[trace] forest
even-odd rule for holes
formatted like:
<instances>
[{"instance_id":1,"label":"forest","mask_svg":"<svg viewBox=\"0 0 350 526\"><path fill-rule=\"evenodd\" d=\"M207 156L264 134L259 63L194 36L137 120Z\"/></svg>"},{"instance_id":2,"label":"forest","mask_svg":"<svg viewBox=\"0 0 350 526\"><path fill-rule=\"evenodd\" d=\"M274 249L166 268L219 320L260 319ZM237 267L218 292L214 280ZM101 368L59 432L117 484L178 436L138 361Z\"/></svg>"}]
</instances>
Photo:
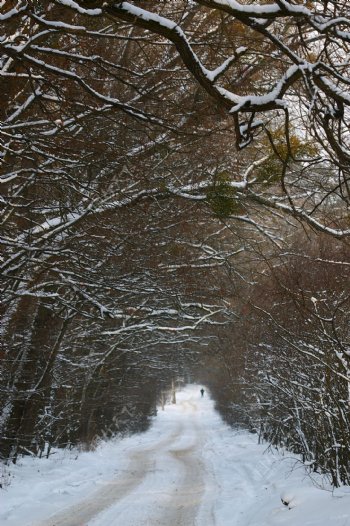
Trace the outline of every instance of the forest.
<instances>
[{"instance_id":1,"label":"forest","mask_svg":"<svg viewBox=\"0 0 350 526\"><path fill-rule=\"evenodd\" d=\"M195 380L209 387L224 419L232 426L244 426L271 445L300 455L308 470L327 474L333 485L350 484L350 215L350 8L346 0L238 0L106 1L96 0L0 0L0 246L0 460L12 464L22 455L48 456L53 447L90 449L102 438L146 429L159 401L166 399L177 384Z\"/></svg>"}]
</instances>

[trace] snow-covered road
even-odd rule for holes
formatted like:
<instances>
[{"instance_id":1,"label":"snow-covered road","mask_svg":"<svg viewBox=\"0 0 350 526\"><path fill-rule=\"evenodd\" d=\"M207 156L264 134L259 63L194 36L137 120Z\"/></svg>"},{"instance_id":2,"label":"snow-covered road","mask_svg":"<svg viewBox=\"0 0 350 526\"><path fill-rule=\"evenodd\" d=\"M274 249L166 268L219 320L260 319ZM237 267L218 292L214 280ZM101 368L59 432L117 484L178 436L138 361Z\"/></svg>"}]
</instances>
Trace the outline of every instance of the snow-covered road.
<instances>
[{"instance_id":1,"label":"snow-covered road","mask_svg":"<svg viewBox=\"0 0 350 526\"><path fill-rule=\"evenodd\" d=\"M167 414L163 416L163 432L161 437L148 437L144 434L145 441L141 445L124 450L127 461L126 468L115 479L105 482L101 488L75 504L40 522L40 526L74 526L88 524L92 526L109 525L123 526L160 525L184 526L196 524L204 499L207 504L201 512L202 524L215 525L215 519L213 511L214 499L208 495L204 498L205 492L210 486L212 497L218 486L212 469L208 469L202 454L207 440L208 430L205 415L208 404L206 400L199 399L197 388L180 394L177 406L167 408Z\"/></svg>"},{"instance_id":2,"label":"snow-covered road","mask_svg":"<svg viewBox=\"0 0 350 526\"><path fill-rule=\"evenodd\" d=\"M180 401L175 412L180 418L174 418L164 431L164 437L125 451L128 462L126 469L116 478L103 484L101 488L76 504L40 523L40 526L74 526L88 523L96 526L101 524L130 526L135 525L185 525L194 524L204 492L206 478L213 474L205 472L205 466L201 457L202 444L205 437L205 427L198 417L198 403L191 399ZM212 520L207 524L215 524Z\"/></svg>"},{"instance_id":3,"label":"snow-covered road","mask_svg":"<svg viewBox=\"0 0 350 526\"><path fill-rule=\"evenodd\" d=\"M158 414L150 430L143 434L102 444L94 452L82 453L77 458L67 455L46 460L24 459L21 466L16 466L14 472L15 477L10 486L0 493L0 526L195 526L265 526L269 525L302 526L350 526L350 495L347 487L337 491L335 496L314 486L311 480L304 476L303 467L294 460L265 452L266 446L258 445L254 435L228 428L216 412L212 401L207 395L201 398L198 386L187 386L178 396L177 404L168 406ZM290 500L289 508L281 504L281 495Z\"/></svg>"}]
</instances>

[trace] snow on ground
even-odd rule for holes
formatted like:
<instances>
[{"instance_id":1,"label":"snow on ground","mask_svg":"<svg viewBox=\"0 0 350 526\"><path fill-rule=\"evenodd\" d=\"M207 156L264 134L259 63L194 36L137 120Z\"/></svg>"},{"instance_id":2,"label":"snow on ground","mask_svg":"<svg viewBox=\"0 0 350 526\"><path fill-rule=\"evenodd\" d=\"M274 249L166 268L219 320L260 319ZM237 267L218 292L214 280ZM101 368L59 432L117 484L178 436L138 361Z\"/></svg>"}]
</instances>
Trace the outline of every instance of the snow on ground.
<instances>
[{"instance_id":1,"label":"snow on ground","mask_svg":"<svg viewBox=\"0 0 350 526\"><path fill-rule=\"evenodd\" d=\"M159 411L150 430L142 434L122 439L101 443L95 451L81 453L57 451L48 459L23 458L4 475L10 478L11 484L0 490L0 526L7 526L161 526L301 526L350 526L350 488L345 487L332 492L319 477L309 477L298 460L287 455L272 454L265 446L257 444L256 436L243 431L233 430L224 424L214 408L214 404L207 394L201 399L198 385L190 385L177 394L177 405L166 406L165 411ZM288 506L282 505L281 498L288 502Z\"/></svg>"}]
</instances>

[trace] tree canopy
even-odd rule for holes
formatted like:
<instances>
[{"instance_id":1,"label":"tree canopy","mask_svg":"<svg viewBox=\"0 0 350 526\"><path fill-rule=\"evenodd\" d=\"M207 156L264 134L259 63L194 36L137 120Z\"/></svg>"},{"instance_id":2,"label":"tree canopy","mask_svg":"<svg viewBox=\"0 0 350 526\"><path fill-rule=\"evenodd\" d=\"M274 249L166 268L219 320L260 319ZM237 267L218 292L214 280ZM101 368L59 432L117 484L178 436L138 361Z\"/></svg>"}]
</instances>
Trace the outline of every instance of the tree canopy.
<instances>
[{"instance_id":1,"label":"tree canopy","mask_svg":"<svg viewBox=\"0 0 350 526\"><path fill-rule=\"evenodd\" d=\"M285 444L316 468L330 470L334 484L349 480L347 397L350 374L348 353L349 181L349 82L350 8L345 1L284 1L189 0L120 2L91 0L0 0L0 90L1 286L1 332L0 447L4 458L15 460L21 452L41 454L53 445L91 444L97 436L146 427L157 401L177 375L194 371L210 384L228 421L242 421L274 444ZM322 426L323 436L314 440L313 425Z\"/></svg>"}]
</instances>

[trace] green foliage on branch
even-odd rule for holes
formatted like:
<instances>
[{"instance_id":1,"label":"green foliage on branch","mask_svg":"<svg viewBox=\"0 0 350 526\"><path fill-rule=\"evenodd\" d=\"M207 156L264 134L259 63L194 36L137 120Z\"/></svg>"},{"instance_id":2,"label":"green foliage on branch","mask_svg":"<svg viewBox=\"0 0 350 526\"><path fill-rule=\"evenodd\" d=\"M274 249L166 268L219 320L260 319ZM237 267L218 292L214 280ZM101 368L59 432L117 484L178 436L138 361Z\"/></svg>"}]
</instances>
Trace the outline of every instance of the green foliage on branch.
<instances>
[{"instance_id":1,"label":"green foliage on branch","mask_svg":"<svg viewBox=\"0 0 350 526\"><path fill-rule=\"evenodd\" d=\"M210 207L219 218L226 218L235 215L242 214L244 210L240 201L237 195L237 190L229 184L231 180L230 174L226 171L222 171L216 175L214 185L207 191L207 201Z\"/></svg>"}]
</instances>

